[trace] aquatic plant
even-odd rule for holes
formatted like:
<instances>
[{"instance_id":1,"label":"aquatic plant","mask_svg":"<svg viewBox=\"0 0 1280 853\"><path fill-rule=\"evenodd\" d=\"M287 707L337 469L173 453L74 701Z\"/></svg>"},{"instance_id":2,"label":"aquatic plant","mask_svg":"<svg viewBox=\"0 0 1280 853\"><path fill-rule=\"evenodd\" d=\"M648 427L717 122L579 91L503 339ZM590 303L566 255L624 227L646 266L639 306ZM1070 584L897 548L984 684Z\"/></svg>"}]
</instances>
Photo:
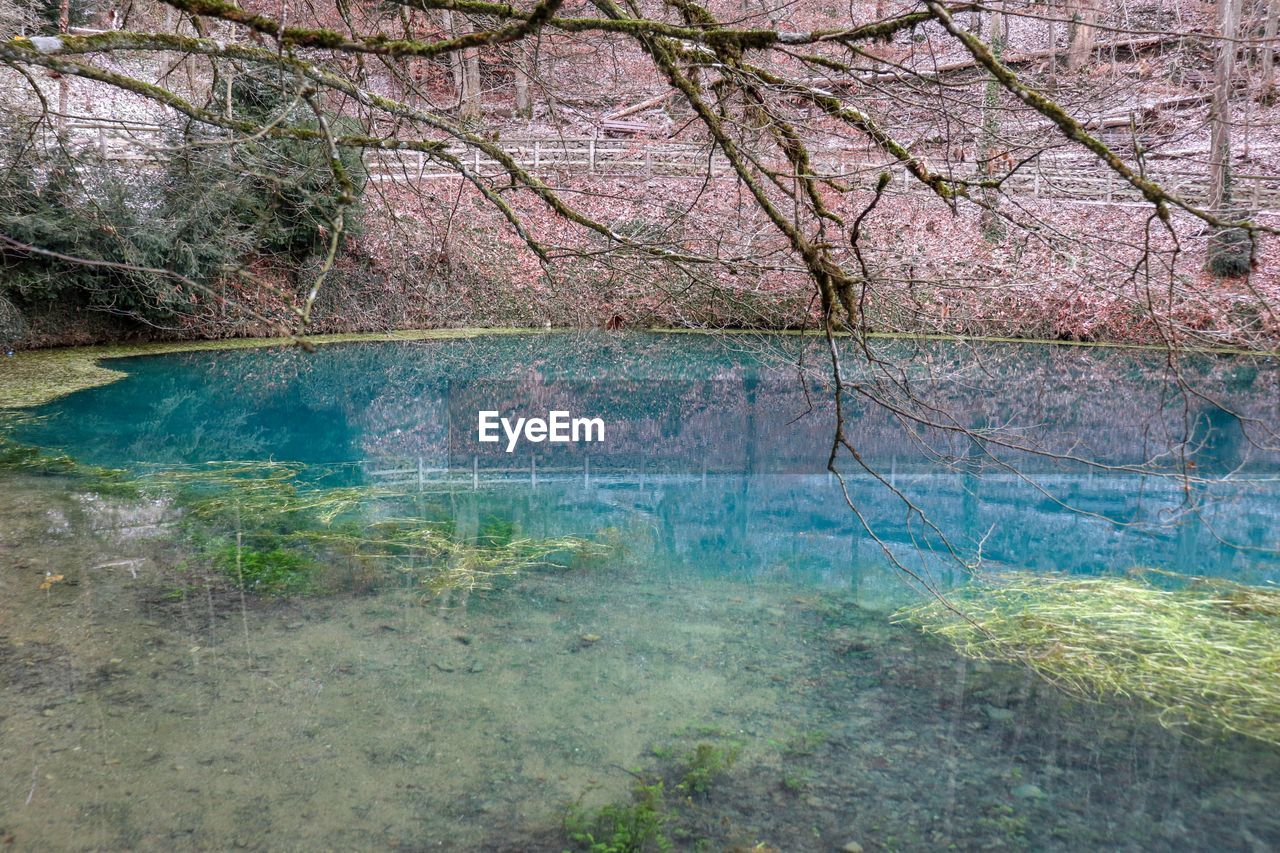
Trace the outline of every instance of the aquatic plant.
<instances>
[{"instance_id":1,"label":"aquatic plant","mask_svg":"<svg viewBox=\"0 0 1280 853\"><path fill-rule=\"evenodd\" d=\"M224 576L248 590L276 595L316 590L323 565L344 561L361 566L360 574L367 582L371 567L390 577L408 577L428 594L491 588L497 580L537 567L565 567L569 560L599 555L605 549L578 537L536 539L488 536L475 543L457 539L447 513L433 511L426 504L432 497L361 485L326 485L326 480L342 473L338 469L268 461L222 462L158 469L140 474L82 464L66 454L46 451L14 441L5 432L29 416L19 413L0 413L0 471L63 476L83 491L129 497L145 494L166 501L180 511L191 542Z\"/></svg>"},{"instance_id":2,"label":"aquatic plant","mask_svg":"<svg viewBox=\"0 0 1280 853\"><path fill-rule=\"evenodd\" d=\"M1082 698L1098 699L1113 696L1133 698L1154 707L1163 726L1188 725L1234 732L1280 746L1280 589L1248 586L1202 577L1179 578L1164 572L1147 571L1126 577L1089 577L1013 572L975 582L949 597L954 610L937 601L899 611L894 620L914 622L927 632L946 639L967 657L1024 663L1055 684Z\"/></svg>"},{"instance_id":3,"label":"aquatic plant","mask_svg":"<svg viewBox=\"0 0 1280 853\"><path fill-rule=\"evenodd\" d=\"M811 772L805 771L792 772L784 773L780 780L780 785L783 790L791 794L796 795L803 793L811 788L813 783L813 776Z\"/></svg>"},{"instance_id":4,"label":"aquatic plant","mask_svg":"<svg viewBox=\"0 0 1280 853\"><path fill-rule=\"evenodd\" d=\"M687 795L706 795L714 783L730 770L736 761L741 747L735 744L723 746L702 742L697 745L683 757L677 790Z\"/></svg>"},{"instance_id":5,"label":"aquatic plant","mask_svg":"<svg viewBox=\"0 0 1280 853\"><path fill-rule=\"evenodd\" d=\"M264 551L230 544L216 552L213 561L216 568L243 588L260 593L281 594L304 592L310 588L313 573L317 567L314 562L295 552L278 548Z\"/></svg>"},{"instance_id":6,"label":"aquatic plant","mask_svg":"<svg viewBox=\"0 0 1280 853\"><path fill-rule=\"evenodd\" d=\"M664 851L672 849L672 844L664 832L669 819L665 809L664 785L660 782L646 784L642 782L633 787L631 803L608 804L595 810L585 810L575 804L566 809L563 822L565 834L579 849L596 853L644 853L648 851Z\"/></svg>"},{"instance_id":7,"label":"aquatic plant","mask_svg":"<svg viewBox=\"0 0 1280 853\"><path fill-rule=\"evenodd\" d=\"M811 756L828 740L828 733L822 730L814 729L799 732L779 745L785 755L794 756Z\"/></svg>"},{"instance_id":8,"label":"aquatic plant","mask_svg":"<svg viewBox=\"0 0 1280 853\"><path fill-rule=\"evenodd\" d=\"M539 539L487 538L475 543L457 539L447 515L434 514L423 503L431 497L368 486L325 486L325 475L333 472L292 463L262 462L228 462L164 470L151 475L148 481L167 491L190 520L218 530L233 531L259 554L293 553L313 563L324 557L381 563L389 573L411 576L428 594L491 588L496 580L536 567L564 567L557 559L595 552L595 545L575 537Z\"/></svg>"},{"instance_id":9,"label":"aquatic plant","mask_svg":"<svg viewBox=\"0 0 1280 853\"><path fill-rule=\"evenodd\" d=\"M0 472L6 472L36 475L57 475L73 478L80 487L99 494L132 497L139 493L137 484L124 470L81 464L65 453L50 452L15 441L5 433L31 417L18 412L0 412Z\"/></svg>"}]
</instances>

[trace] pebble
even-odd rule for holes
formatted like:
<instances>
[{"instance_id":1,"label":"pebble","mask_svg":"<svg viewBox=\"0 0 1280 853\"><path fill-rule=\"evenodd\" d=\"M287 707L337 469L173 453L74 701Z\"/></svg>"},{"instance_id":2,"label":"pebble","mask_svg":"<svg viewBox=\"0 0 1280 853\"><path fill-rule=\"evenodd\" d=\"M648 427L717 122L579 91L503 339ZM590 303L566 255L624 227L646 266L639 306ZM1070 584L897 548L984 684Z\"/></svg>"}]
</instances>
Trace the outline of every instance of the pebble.
<instances>
[{"instance_id":1,"label":"pebble","mask_svg":"<svg viewBox=\"0 0 1280 853\"><path fill-rule=\"evenodd\" d=\"M602 639L601 635L586 633L588 634L582 634L580 639L583 643L590 644L596 643Z\"/></svg>"},{"instance_id":2,"label":"pebble","mask_svg":"<svg viewBox=\"0 0 1280 853\"><path fill-rule=\"evenodd\" d=\"M844 853L863 853L864 848L858 841L849 841L842 846L841 849Z\"/></svg>"},{"instance_id":3,"label":"pebble","mask_svg":"<svg viewBox=\"0 0 1280 853\"><path fill-rule=\"evenodd\" d=\"M1022 799L1042 799L1047 796L1043 790L1038 786L1034 784L1024 784L1016 787L1011 790L1012 796Z\"/></svg>"}]
</instances>

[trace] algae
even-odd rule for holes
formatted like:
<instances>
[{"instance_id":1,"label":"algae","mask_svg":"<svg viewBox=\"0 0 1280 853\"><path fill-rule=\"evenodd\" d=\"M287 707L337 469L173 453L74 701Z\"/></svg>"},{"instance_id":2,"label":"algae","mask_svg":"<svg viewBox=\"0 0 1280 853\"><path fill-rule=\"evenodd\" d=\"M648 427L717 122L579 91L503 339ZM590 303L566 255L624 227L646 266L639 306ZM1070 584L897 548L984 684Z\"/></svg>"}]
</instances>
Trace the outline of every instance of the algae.
<instances>
[{"instance_id":1,"label":"algae","mask_svg":"<svg viewBox=\"0 0 1280 853\"><path fill-rule=\"evenodd\" d=\"M476 337L485 335L545 333L545 330L517 328L505 329L462 329L406 330L392 332L331 334L300 337L248 338L125 344L21 351L0 359L0 409L27 408L37 406L74 392L109 384L124 378L127 373L99 364L106 359L188 352L262 348L295 345L307 347L356 342L403 342Z\"/></svg>"},{"instance_id":2,"label":"algae","mask_svg":"<svg viewBox=\"0 0 1280 853\"><path fill-rule=\"evenodd\" d=\"M969 658L1023 663L1072 694L1086 699L1131 698L1156 709L1160 724L1230 732L1280 745L1280 589L1249 586L1204 577L1182 577L1147 569L1124 577L1089 577L1013 572L977 581L951 595L949 603L937 601L899 611L894 621L916 623L926 632L946 639Z\"/></svg>"}]
</instances>

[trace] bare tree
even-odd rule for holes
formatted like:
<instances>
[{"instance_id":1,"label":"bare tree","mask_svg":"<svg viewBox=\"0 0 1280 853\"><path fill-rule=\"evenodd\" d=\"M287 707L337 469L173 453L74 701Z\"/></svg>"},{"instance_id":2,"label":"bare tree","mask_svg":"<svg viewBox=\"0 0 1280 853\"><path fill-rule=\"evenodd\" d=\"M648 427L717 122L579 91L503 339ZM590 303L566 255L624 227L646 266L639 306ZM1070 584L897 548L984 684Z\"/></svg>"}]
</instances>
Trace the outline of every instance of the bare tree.
<instances>
[{"instance_id":1,"label":"bare tree","mask_svg":"<svg viewBox=\"0 0 1280 853\"><path fill-rule=\"evenodd\" d=\"M1071 71L1078 71L1088 63L1092 54L1096 40L1096 27L1099 11L1098 0L1067 0L1066 7L1070 16L1068 39L1067 68Z\"/></svg>"},{"instance_id":2,"label":"bare tree","mask_svg":"<svg viewBox=\"0 0 1280 853\"><path fill-rule=\"evenodd\" d=\"M1280 0L1266 0L1265 7L1264 41L1261 47L1259 100L1264 103L1271 103L1275 97L1275 58L1278 29L1277 25L1280 18Z\"/></svg>"},{"instance_id":3,"label":"bare tree","mask_svg":"<svg viewBox=\"0 0 1280 853\"><path fill-rule=\"evenodd\" d=\"M1232 116L1230 98L1238 49L1236 41L1241 4L1241 0L1219 0L1218 7L1221 38L1219 42L1215 67L1213 95L1209 117L1211 131L1210 152L1210 207L1217 211L1226 211L1231 205L1230 173Z\"/></svg>"},{"instance_id":4,"label":"bare tree","mask_svg":"<svg viewBox=\"0 0 1280 853\"><path fill-rule=\"evenodd\" d=\"M514 77L514 104L516 115L525 118L533 118L533 102L531 94L531 83L537 74L537 39L530 38L519 41L513 48L514 56L512 65Z\"/></svg>"}]
</instances>

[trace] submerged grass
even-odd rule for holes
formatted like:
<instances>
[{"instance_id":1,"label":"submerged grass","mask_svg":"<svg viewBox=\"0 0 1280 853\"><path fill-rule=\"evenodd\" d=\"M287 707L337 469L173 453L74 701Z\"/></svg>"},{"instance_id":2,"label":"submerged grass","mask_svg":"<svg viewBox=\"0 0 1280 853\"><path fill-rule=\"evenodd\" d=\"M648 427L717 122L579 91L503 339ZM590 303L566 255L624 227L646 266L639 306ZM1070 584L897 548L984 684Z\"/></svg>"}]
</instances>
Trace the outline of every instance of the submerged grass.
<instances>
[{"instance_id":1,"label":"submerged grass","mask_svg":"<svg viewBox=\"0 0 1280 853\"><path fill-rule=\"evenodd\" d=\"M498 580L535 567L564 567L572 560L601 555L605 547L576 537L533 539L481 537L476 542L458 539L448 513L429 506L433 496L362 485L325 485L328 479L345 473L338 469L268 461L218 462L137 473L85 465L65 454L49 452L13 441L4 431L30 416L18 412L0 413L0 472L62 477L77 490L127 498L148 497L167 502L180 513L187 536L199 554L231 582L261 594L284 595L321 591L326 570L345 566L358 586L369 587L391 582L417 584L429 597L454 590L489 589Z\"/></svg>"},{"instance_id":2,"label":"submerged grass","mask_svg":"<svg viewBox=\"0 0 1280 853\"><path fill-rule=\"evenodd\" d=\"M308 591L317 564L357 565L368 581L376 583L378 574L410 579L430 594L491 588L496 580L536 567L565 567L558 559L591 555L600 547L577 537L470 542L454 537L452 521L425 504L432 497L371 486L325 486L322 475L335 473L294 463L262 462L228 462L169 469L148 476L148 483L170 495L189 521L201 526L201 531L217 531L205 549L224 556L219 565L229 577L268 592ZM232 533L241 554L251 553L253 571L245 576L243 556L232 574L227 556ZM290 568L297 570L297 584L285 576ZM264 573L270 582L260 583Z\"/></svg>"},{"instance_id":3,"label":"submerged grass","mask_svg":"<svg viewBox=\"0 0 1280 853\"><path fill-rule=\"evenodd\" d=\"M1280 746L1280 589L1246 586L1209 578L1181 578L1161 572L1145 572L1126 577L1083 577L1015 572L976 582L949 597L955 612L938 601L900 611L895 620L914 622L928 633L945 638L967 657L1025 663L1049 680L1084 698L1129 697L1153 706L1164 726L1187 725L1234 732ZM1169 582L1169 589L1152 581L1156 577Z\"/></svg>"},{"instance_id":4,"label":"submerged grass","mask_svg":"<svg viewBox=\"0 0 1280 853\"><path fill-rule=\"evenodd\" d=\"M65 453L48 451L12 440L6 433L32 417L25 413L0 411L0 473L9 472L33 475L55 475L74 479L83 489L105 496L136 497L141 494L137 481L124 470L82 464Z\"/></svg>"}]
</instances>

